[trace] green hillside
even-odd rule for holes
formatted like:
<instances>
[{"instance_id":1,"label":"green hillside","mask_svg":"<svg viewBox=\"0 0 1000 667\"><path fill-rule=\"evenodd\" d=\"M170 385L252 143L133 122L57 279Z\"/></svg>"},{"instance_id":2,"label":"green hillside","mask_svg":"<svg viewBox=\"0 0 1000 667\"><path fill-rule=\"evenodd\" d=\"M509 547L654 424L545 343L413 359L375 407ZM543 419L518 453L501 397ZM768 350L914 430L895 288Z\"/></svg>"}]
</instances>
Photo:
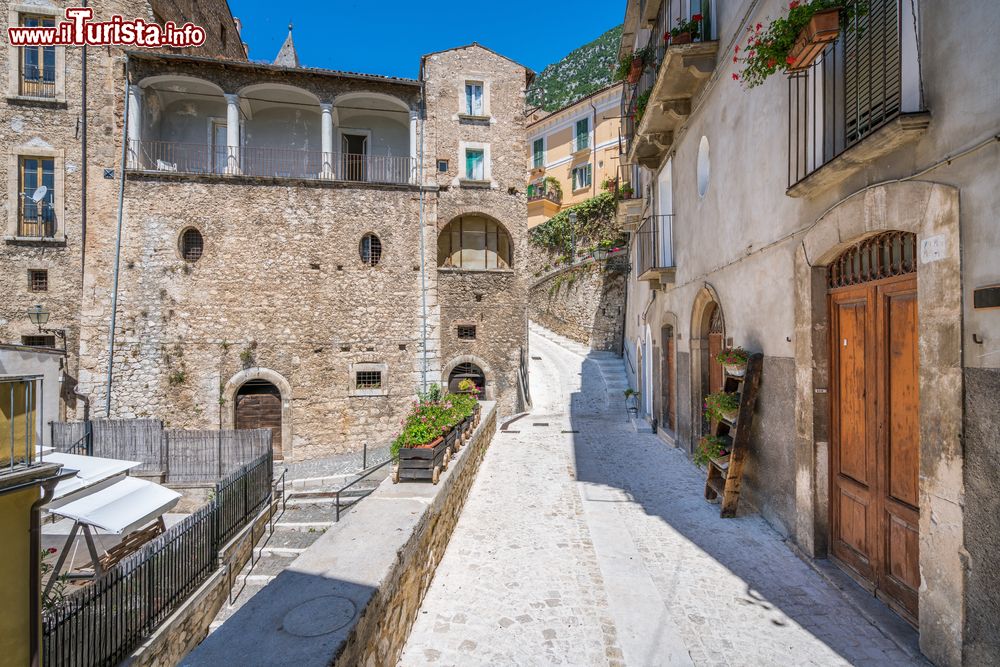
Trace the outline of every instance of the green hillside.
<instances>
[{"instance_id":1,"label":"green hillside","mask_svg":"<svg viewBox=\"0 0 1000 667\"><path fill-rule=\"evenodd\" d=\"M623 27L619 25L609 30L595 40L574 50L558 62L547 66L536 78L527 95L529 107L540 106L548 111L553 111L588 95L612 83L613 69L617 62L617 56Z\"/></svg>"}]
</instances>

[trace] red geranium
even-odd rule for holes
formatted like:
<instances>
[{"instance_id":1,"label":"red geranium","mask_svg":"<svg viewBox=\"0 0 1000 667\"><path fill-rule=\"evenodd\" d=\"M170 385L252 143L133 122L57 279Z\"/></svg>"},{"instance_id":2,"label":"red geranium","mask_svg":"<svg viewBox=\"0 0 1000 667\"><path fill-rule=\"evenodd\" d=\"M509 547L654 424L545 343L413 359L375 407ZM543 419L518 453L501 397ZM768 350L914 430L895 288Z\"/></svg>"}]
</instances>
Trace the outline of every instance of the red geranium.
<instances>
[{"instance_id":1,"label":"red geranium","mask_svg":"<svg viewBox=\"0 0 1000 667\"><path fill-rule=\"evenodd\" d=\"M703 16L699 13L692 16L692 21L699 22L703 20Z\"/></svg>"}]
</instances>

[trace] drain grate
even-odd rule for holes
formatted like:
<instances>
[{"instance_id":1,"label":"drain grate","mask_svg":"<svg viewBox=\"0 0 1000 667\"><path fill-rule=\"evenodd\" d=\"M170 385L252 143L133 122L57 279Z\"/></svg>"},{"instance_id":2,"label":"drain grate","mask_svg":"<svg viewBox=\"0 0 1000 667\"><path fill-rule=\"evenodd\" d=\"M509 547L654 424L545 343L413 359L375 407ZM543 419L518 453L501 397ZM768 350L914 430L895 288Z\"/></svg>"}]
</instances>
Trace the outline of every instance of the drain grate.
<instances>
[{"instance_id":1,"label":"drain grate","mask_svg":"<svg viewBox=\"0 0 1000 667\"><path fill-rule=\"evenodd\" d=\"M566 434L572 434L579 433L579 430L562 430L561 433Z\"/></svg>"},{"instance_id":2,"label":"drain grate","mask_svg":"<svg viewBox=\"0 0 1000 667\"><path fill-rule=\"evenodd\" d=\"M534 360L542 360L542 357L538 356L532 356L531 359Z\"/></svg>"},{"instance_id":3,"label":"drain grate","mask_svg":"<svg viewBox=\"0 0 1000 667\"><path fill-rule=\"evenodd\" d=\"M532 426L541 427L545 427L549 426L549 423L545 422L537 422L532 424Z\"/></svg>"},{"instance_id":4,"label":"drain grate","mask_svg":"<svg viewBox=\"0 0 1000 667\"><path fill-rule=\"evenodd\" d=\"M514 430L501 430L500 433L505 434L515 434L520 433L520 431Z\"/></svg>"}]
</instances>

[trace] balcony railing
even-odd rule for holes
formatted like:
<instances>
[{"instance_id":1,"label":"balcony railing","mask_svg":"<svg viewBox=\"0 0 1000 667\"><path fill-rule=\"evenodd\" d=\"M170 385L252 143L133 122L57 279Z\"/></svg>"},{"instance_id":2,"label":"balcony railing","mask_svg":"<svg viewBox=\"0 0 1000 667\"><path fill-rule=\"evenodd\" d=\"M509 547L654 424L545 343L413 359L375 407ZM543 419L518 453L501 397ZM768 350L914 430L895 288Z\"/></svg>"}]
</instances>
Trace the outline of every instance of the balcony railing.
<instances>
[{"instance_id":1,"label":"balcony railing","mask_svg":"<svg viewBox=\"0 0 1000 667\"><path fill-rule=\"evenodd\" d=\"M20 75L19 88L19 95L42 98L54 98L56 94L56 73L54 67L41 67L34 65L23 65Z\"/></svg>"},{"instance_id":2,"label":"balcony railing","mask_svg":"<svg viewBox=\"0 0 1000 667\"><path fill-rule=\"evenodd\" d=\"M791 187L908 110L919 111L919 94L915 105L906 101L914 96L908 89L917 87L904 85L904 48L902 31L907 24L899 0L869 0L866 12L853 19L853 24L843 29L838 39L829 45L813 65L788 79L789 103L788 183Z\"/></svg>"},{"instance_id":3,"label":"balcony railing","mask_svg":"<svg viewBox=\"0 0 1000 667\"><path fill-rule=\"evenodd\" d=\"M55 208L52 203L44 200L36 202L29 196L22 194L19 198L18 225L17 236L28 238L51 238L55 236L56 224Z\"/></svg>"},{"instance_id":4,"label":"balcony railing","mask_svg":"<svg viewBox=\"0 0 1000 667\"><path fill-rule=\"evenodd\" d=\"M216 146L143 140L132 142L129 160L129 169L194 174L242 175L260 177L358 182L385 184L407 184L413 181L413 160L409 157L383 156L288 149Z\"/></svg>"},{"instance_id":5,"label":"balcony railing","mask_svg":"<svg viewBox=\"0 0 1000 667\"><path fill-rule=\"evenodd\" d=\"M672 240L673 214L668 215L652 215L645 218L635 235L635 240L637 251L637 275L640 280L658 279L662 273L674 267L674 261L672 249Z\"/></svg>"},{"instance_id":6,"label":"balcony railing","mask_svg":"<svg viewBox=\"0 0 1000 667\"><path fill-rule=\"evenodd\" d=\"M528 190L527 199L529 203L537 201L546 200L557 204L561 204L562 193L554 190L555 189L541 189L537 188L531 189L535 186L529 186Z\"/></svg>"}]
</instances>

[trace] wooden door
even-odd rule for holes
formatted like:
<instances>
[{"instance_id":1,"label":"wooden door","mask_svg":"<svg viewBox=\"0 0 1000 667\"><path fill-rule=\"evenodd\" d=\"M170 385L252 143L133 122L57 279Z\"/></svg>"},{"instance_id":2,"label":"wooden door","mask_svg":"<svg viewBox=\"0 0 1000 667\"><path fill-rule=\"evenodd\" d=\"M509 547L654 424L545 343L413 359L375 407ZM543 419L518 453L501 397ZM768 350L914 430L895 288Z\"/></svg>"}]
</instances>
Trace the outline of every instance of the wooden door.
<instances>
[{"instance_id":1,"label":"wooden door","mask_svg":"<svg viewBox=\"0 0 1000 667\"><path fill-rule=\"evenodd\" d=\"M831 335L831 553L855 578L912 623L917 620L919 498L918 493L919 439L916 275L912 273L830 291Z\"/></svg>"},{"instance_id":2,"label":"wooden door","mask_svg":"<svg viewBox=\"0 0 1000 667\"><path fill-rule=\"evenodd\" d=\"M676 411L675 390L676 383L675 376L675 343L672 327L664 327L662 335L661 384L661 422L669 432L676 433L675 415Z\"/></svg>"},{"instance_id":3,"label":"wooden door","mask_svg":"<svg viewBox=\"0 0 1000 667\"><path fill-rule=\"evenodd\" d=\"M277 388L272 386L252 387L245 392L241 391L236 397L235 414L235 424L237 429L245 429L268 428L272 433L272 449L275 459L282 459L281 418L281 398Z\"/></svg>"}]
</instances>

